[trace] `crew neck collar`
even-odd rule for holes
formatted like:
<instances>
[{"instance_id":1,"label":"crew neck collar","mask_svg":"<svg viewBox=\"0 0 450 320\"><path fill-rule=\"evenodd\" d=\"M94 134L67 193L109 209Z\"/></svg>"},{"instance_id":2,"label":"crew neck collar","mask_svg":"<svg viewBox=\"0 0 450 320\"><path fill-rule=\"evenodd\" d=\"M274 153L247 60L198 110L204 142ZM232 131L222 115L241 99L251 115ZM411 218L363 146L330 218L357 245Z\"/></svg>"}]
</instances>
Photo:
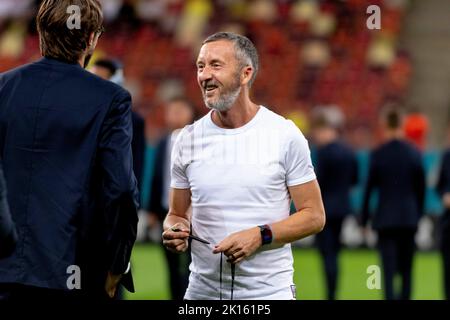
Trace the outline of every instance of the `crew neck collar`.
<instances>
[{"instance_id":1,"label":"crew neck collar","mask_svg":"<svg viewBox=\"0 0 450 320\"><path fill-rule=\"evenodd\" d=\"M214 130L222 132L224 134L237 134L245 131L252 127L258 122L262 115L267 109L267 108L261 105L256 114L252 117L252 119L242 126L237 128L224 128L220 127L214 123L212 119L212 115L214 110L210 110L206 117L207 123Z\"/></svg>"}]
</instances>

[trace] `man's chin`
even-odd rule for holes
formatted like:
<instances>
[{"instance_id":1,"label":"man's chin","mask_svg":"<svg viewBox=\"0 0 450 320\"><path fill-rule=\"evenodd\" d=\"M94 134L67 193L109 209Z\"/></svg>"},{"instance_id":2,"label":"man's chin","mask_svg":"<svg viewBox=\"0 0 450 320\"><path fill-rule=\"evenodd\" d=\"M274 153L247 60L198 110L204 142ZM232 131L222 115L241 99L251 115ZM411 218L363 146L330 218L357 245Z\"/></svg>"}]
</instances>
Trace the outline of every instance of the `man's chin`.
<instances>
[{"instance_id":1,"label":"man's chin","mask_svg":"<svg viewBox=\"0 0 450 320\"><path fill-rule=\"evenodd\" d=\"M204 102L207 107L207 108L216 110L215 106L216 104L217 103L210 98L205 95L203 97Z\"/></svg>"},{"instance_id":2,"label":"man's chin","mask_svg":"<svg viewBox=\"0 0 450 320\"><path fill-rule=\"evenodd\" d=\"M224 112L230 110L232 105L226 105L228 106L215 104L213 103L209 103L205 101L205 104L209 109L221 112Z\"/></svg>"},{"instance_id":3,"label":"man's chin","mask_svg":"<svg viewBox=\"0 0 450 320\"><path fill-rule=\"evenodd\" d=\"M205 104L209 109L215 110L220 112L224 112L230 110L233 105L238 97L240 93L240 88L237 89L239 90L236 90L226 95L216 96L215 98L206 96L205 93L203 96Z\"/></svg>"}]
</instances>

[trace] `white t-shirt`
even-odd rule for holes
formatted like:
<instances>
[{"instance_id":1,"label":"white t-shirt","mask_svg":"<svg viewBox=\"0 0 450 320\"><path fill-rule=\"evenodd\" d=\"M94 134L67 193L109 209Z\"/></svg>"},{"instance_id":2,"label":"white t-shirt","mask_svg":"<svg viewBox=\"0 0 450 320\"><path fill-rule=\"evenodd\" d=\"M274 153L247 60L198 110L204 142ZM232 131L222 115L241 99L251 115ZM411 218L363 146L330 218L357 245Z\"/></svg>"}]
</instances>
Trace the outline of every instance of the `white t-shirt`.
<instances>
[{"instance_id":1,"label":"white t-shirt","mask_svg":"<svg viewBox=\"0 0 450 320\"><path fill-rule=\"evenodd\" d=\"M309 182L316 178L312 164L307 140L293 122L261 106L254 118L243 126L235 129L223 129L214 124L211 118L212 111L193 124L185 127L176 139L172 155L171 188L190 189L192 194L192 233L211 242L210 246L194 240L191 244L192 260L190 267L191 274L185 298L190 300L219 299L221 291L223 299L230 299L231 289L231 268L224 255L222 266L222 291L220 288L220 254L212 254L214 246L232 233L260 225L273 223L288 218L290 211L290 196L287 187ZM293 299L295 287L293 281L293 258L290 244L276 247L272 244L262 246L254 255L237 264L235 271L234 290L234 299Z\"/></svg>"}]
</instances>

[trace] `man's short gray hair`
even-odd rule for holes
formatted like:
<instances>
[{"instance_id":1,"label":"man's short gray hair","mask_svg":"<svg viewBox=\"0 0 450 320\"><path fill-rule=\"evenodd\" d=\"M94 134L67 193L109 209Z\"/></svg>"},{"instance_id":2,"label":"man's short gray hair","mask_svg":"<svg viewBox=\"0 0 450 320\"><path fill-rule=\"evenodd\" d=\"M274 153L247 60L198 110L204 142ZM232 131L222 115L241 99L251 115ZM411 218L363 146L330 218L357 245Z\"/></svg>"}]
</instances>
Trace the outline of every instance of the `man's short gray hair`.
<instances>
[{"instance_id":1,"label":"man's short gray hair","mask_svg":"<svg viewBox=\"0 0 450 320\"><path fill-rule=\"evenodd\" d=\"M249 87L251 87L256 77L257 73L259 69L259 59L257 50L253 43L247 37L237 34L229 32L218 32L208 37L204 40L202 44L222 40L227 40L233 42L236 50L236 56L237 60L241 63L241 67L249 65L253 68L253 73L251 78L249 82Z\"/></svg>"}]
</instances>

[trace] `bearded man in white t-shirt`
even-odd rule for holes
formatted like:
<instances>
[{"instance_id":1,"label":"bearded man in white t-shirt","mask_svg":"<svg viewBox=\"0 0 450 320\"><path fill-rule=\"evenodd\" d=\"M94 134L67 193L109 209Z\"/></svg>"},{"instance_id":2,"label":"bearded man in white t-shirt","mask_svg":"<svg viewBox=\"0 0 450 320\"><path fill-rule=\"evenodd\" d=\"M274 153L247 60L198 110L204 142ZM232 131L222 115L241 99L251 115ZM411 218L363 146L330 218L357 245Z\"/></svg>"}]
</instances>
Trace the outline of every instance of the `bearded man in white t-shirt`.
<instances>
[{"instance_id":1,"label":"bearded man in white t-shirt","mask_svg":"<svg viewBox=\"0 0 450 320\"><path fill-rule=\"evenodd\" d=\"M171 184L170 209L164 222L163 243L169 249L175 252L184 252L190 243L192 256L189 285L184 298L188 300L219 299L295 299L296 290L293 280L293 258L290 243L321 231L325 223L325 214L319 188L311 161L307 140L293 123L263 106L253 103L249 96L250 88L255 79L259 66L257 50L248 38L236 34L221 32L208 37L203 43L197 61L197 78L206 105L211 111L201 119L183 129L175 143L171 158ZM291 199L298 211L290 216ZM190 235L201 238L209 243L191 239ZM188 214L188 209L192 204L192 213Z\"/></svg>"}]
</instances>

